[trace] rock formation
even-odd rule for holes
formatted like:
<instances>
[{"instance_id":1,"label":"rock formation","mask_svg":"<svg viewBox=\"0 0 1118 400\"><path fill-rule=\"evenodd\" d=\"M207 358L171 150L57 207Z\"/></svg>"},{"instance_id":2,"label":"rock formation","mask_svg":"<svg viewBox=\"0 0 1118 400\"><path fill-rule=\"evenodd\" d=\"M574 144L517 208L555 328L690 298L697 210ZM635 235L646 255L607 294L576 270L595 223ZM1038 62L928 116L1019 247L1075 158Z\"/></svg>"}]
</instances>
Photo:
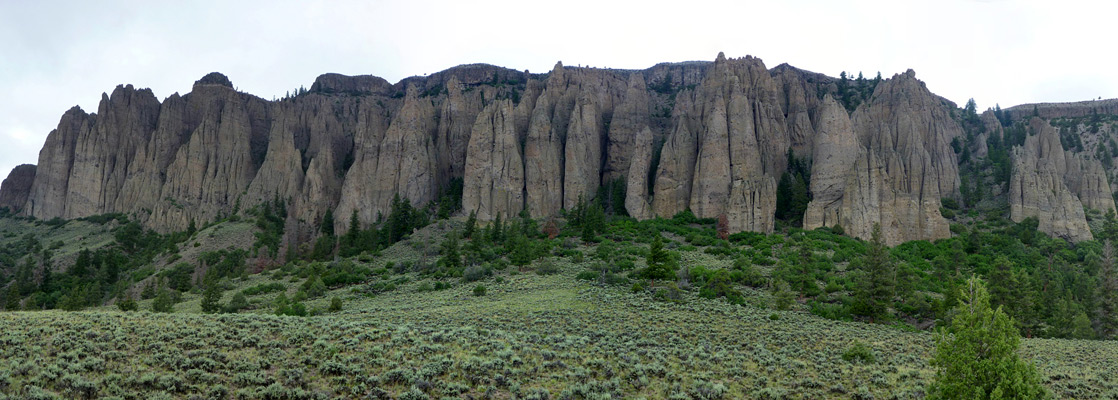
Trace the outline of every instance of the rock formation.
<instances>
[{"instance_id":1,"label":"rock formation","mask_svg":"<svg viewBox=\"0 0 1118 400\"><path fill-rule=\"evenodd\" d=\"M0 185L0 208L7 208L9 212L17 213L21 211L25 204L30 193L31 187L34 181L36 172L36 165L24 164L15 167L3 181Z\"/></svg>"},{"instance_id":2,"label":"rock formation","mask_svg":"<svg viewBox=\"0 0 1118 400\"><path fill-rule=\"evenodd\" d=\"M817 138L822 143L828 142L845 148L834 151L817 146L817 161L813 166L813 174L819 174L822 179L812 182L812 191L821 195L809 205L804 222L806 229L840 223L849 234L864 238L869 237L875 224L880 224L884 241L892 246L908 240L945 238L950 236L948 223L939 213L941 197L957 197L959 181L956 156L950 145L951 140L962 135L962 129L950 116L946 102L931 93L910 69L879 85L868 103L862 105L854 112L851 125L857 138L857 145L851 144L843 119L835 116L834 105L825 104L821 127L826 133ZM838 183L834 170L844 171L845 183ZM844 191L841 198L835 197L839 187Z\"/></svg>"},{"instance_id":3,"label":"rock formation","mask_svg":"<svg viewBox=\"0 0 1118 400\"><path fill-rule=\"evenodd\" d=\"M865 150L859 143L851 122L845 108L830 96L826 95L821 109L814 149L812 177L810 190L814 198L809 204L804 217L804 227L810 229L825 226L843 225L844 201L848 182L852 176L850 171L858 158Z\"/></svg>"},{"instance_id":4,"label":"rock formation","mask_svg":"<svg viewBox=\"0 0 1118 400\"><path fill-rule=\"evenodd\" d=\"M393 84L373 76L321 75L307 92L271 102L235 90L229 78L214 72L197 81L190 93L157 100L149 90L122 85L103 97L96 114L76 108L67 111L47 139L36 166L20 166L0 188L0 206L42 219L78 217L111 212L125 213L158 231L173 231L246 210L265 201L280 200L288 204L288 244L312 239L327 210L335 214L335 231L344 234L352 214L366 228L388 213L394 196L424 207L461 179L464 208L486 220L528 209L533 217L549 217L597 195L600 186L615 179L625 179L625 208L634 218L670 217L688 209L700 218L726 217L731 231L773 231L777 182L788 166L788 153L812 160L811 200L803 220L806 228L840 225L851 235L868 238L874 224L881 224L886 242L949 237L947 222L939 213L941 198L959 198L958 159L950 143L964 135L953 115L955 105L931 93L911 70L886 80L850 115L837 99L837 79L783 65L770 69L755 57L731 59L720 54L714 62L663 63L641 71L565 67L561 62L544 75L473 63ZM1081 208L1114 209L1107 172L1093 156L1062 151L1056 130L1038 119L1029 126L1039 134L1014 153L1013 219L1037 216L1043 230L1075 240L1088 238ZM967 156L986 157L986 138L1002 132L998 119L987 113ZM1109 101L1083 105L1040 105L1037 113L1080 117L1092 107L1109 113Z\"/></svg>"},{"instance_id":5,"label":"rock formation","mask_svg":"<svg viewBox=\"0 0 1118 400\"><path fill-rule=\"evenodd\" d=\"M1029 122L1029 127L1035 134L1026 138L1024 146L1013 149L1013 171L1009 190L1010 218L1017 223L1029 217L1037 218L1039 231L1074 241L1089 240L1093 238L1084 213L1084 207L1100 210L1112 210L1115 204L1109 194L1111 190L1100 162L1080 154L1074 154L1063 149L1057 131L1045 121L1034 117Z\"/></svg>"},{"instance_id":6,"label":"rock formation","mask_svg":"<svg viewBox=\"0 0 1118 400\"><path fill-rule=\"evenodd\" d=\"M652 131L646 126L641 130L635 136L627 170L625 207L628 214L632 217L641 220L653 218L654 214L648 198L649 188L649 177L653 148Z\"/></svg>"},{"instance_id":7,"label":"rock formation","mask_svg":"<svg viewBox=\"0 0 1118 400\"><path fill-rule=\"evenodd\" d=\"M524 166L515 128L515 119L512 102L508 100L493 102L483 110L473 128L466 154L462 204L465 210L477 212L477 218L481 220L491 220L499 214L506 217L517 214L524 208Z\"/></svg>"}]
</instances>

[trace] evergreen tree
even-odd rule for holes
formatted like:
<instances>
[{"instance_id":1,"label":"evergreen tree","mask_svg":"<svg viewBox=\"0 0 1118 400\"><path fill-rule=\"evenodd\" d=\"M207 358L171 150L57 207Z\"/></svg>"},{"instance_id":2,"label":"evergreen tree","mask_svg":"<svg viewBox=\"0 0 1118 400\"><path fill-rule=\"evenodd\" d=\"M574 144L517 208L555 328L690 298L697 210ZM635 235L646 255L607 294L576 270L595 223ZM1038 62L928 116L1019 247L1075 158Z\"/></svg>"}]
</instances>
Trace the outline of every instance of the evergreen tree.
<instances>
[{"instance_id":1,"label":"evergreen tree","mask_svg":"<svg viewBox=\"0 0 1118 400\"><path fill-rule=\"evenodd\" d=\"M357 211L355 208L351 213L348 229L342 240L343 248L342 250L343 256L351 256L355 255L361 251L360 241L361 233Z\"/></svg>"},{"instance_id":2,"label":"evergreen tree","mask_svg":"<svg viewBox=\"0 0 1118 400\"><path fill-rule=\"evenodd\" d=\"M504 241L505 231L504 225L502 220L502 216L500 212L498 212L495 217L490 227L489 234L489 240L495 244L503 244Z\"/></svg>"},{"instance_id":3,"label":"evergreen tree","mask_svg":"<svg viewBox=\"0 0 1118 400\"><path fill-rule=\"evenodd\" d=\"M79 254L74 264L70 269L70 275L79 280L85 278L88 274L88 270L92 263L92 253L87 249L82 249Z\"/></svg>"},{"instance_id":4,"label":"evergreen tree","mask_svg":"<svg viewBox=\"0 0 1118 400\"><path fill-rule=\"evenodd\" d=\"M1011 315L1017 314L1012 306L1018 298L1015 289L1018 285L1012 270L1012 263L1006 256L1002 255L996 258L992 269L988 275L989 285L989 293L992 306L997 307L1004 307L1007 313Z\"/></svg>"},{"instance_id":5,"label":"evergreen tree","mask_svg":"<svg viewBox=\"0 0 1118 400\"><path fill-rule=\"evenodd\" d=\"M873 321L889 317L889 306L891 305L894 292L895 266L883 241L880 230L880 225L875 223L872 233L870 242L865 255L861 261L861 278L856 291L857 304L854 310L856 314L868 317Z\"/></svg>"},{"instance_id":6,"label":"evergreen tree","mask_svg":"<svg viewBox=\"0 0 1118 400\"><path fill-rule=\"evenodd\" d=\"M586 242L594 241L598 233L605 232L606 224L606 219L604 210L598 202L594 202L584 208L584 214L579 222L581 237Z\"/></svg>"},{"instance_id":7,"label":"evergreen tree","mask_svg":"<svg viewBox=\"0 0 1118 400\"><path fill-rule=\"evenodd\" d=\"M334 219L332 210L327 209L322 219L320 228L321 232L324 236L334 236Z\"/></svg>"},{"instance_id":8,"label":"evergreen tree","mask_svg":"<svg viewBox=\"0 0 1118 400\"><path fill-rule=\"evenodd\" d=\"M1000 309L991 308L985 286L979 279L971 277L960 294L960 305L955 310L949 329L941 329L936 338L936 353L932 361L937 370L934 383L930 387L931 397L941 399L1038 399L1050 397L1043 385L1034 365L1021 359L1017 353L1020 338L1011 318Z\"/></svg>"},{"instance_id":9,"label":"evergreen tree","mask_svg":"<svg viewBox=\"0 0 1118 400\"><path fill-rule=\"evenodd\" d=\"M152 311L160 313L174 313L174 302L172 297L168 290L161 288L152 303Z\"/></svg>"},{"instance_id":10,"label":"evergreen tree","mask_svg":"<svg viewBox=\"0 0 1118 400\"><path fill-rule=\"evenodd\" d=\"M42 267L42 275L39 286L39 291L48 294L52 292L54 288L53 283L53 279L51 270L48 264Z\"/></svg>"},{"instance_id":11,"label":"evergreen tree","mask_svg":"<svg viewBox=\"0 0 1118 400\"><path fill-rule=\"evenodd\" d=\"M460 253L460 248L458 236L456 232L451 232L442 243L443 265L449 269L457 269L462 267L462 259Z\"/></svg>"},{"instance_id":12,"label":"evergreen tree","mask_svg":"<svg viewBox=\"0 0 1118 400\"><path fill-rule=\"evenodd\" d=\"M58 302L58 306L62 309L68 311L78 311L85 307L86 286L83 285L79 286L75 286L61 297Z\"/></svg>"},{"instance_id":13,"label":"evergreen tree","mask_svg":"<svg viewBox=\"0 0 1118 400\"><path fill-rule=\"evenodd\" d=\"M10 311L20 310L20 303L21 297L18 285L13 282L9 287L5 301L5 310Z\"/></svg>"},{"instance_id":14,"label":"evergreen tree","mask_svg":"<svg viewBox=\"0 0 1118 400\"><path fill-rule=\"evenodd\" d=\"M787 282L782 279L777 279L773 284L773 296L775 308L779 310L789 310L795 301L795 293Z\"/></svg>"},{"instance_id":15,"label":"evergreen tree","mask_svg":"<svg viewBox=\"0 0 1118 400\"><path fill-rule=\"evenodd\" d=\"M522 268L523 267L531 263L535 258L533 242L521 234L517 234L510 239L509 259L512 264Z\"/></svg>"},{"instance_id":16,"label":"evergreen tree","mask_svg":"<svg viewBox=\"0 0 1118 400\"><path fill-rule=\"evenodd\" d=\"M24 296L34 292L37 287L33 280L33 273L34 265L31 256L27 256L23 264L17 271L15 285L18 286L21 296Z\"/></svg>"},{"instance_id":17,"label":"evergreen tree","mask_svg":"<svg viewBox=\"0 0 1118 400\"><path fill-rule=\"evenodd\" d=\"M476 211L471 210L467 219L464 230L463 237L471 240L476 229L477 220Z\"/></svg>"},{"instance_id":18,"label":"evergreen tree","mask_svg":"<svg viewBox=\"0 0 1118 400\"><path fill-rule=\"evenodd\" d=\"M528 238L534 238L539 236L539 227L536 221L532 219L528 208L523 208L518 215L519 219L520 232Z\"/></svg>"},{"instance_id":19,"label":"evergreen tree","mask_svg":"<svg viewBox=\"0 0 1118 400\"><path fill-rule=\"evenodd\" d=\"M313 275L307 279L302 286L302 291L310 298L314 298L322 296L327 292L327 288L324 282L319 275Z\"/></svg>"},{"instance_id":20,"label":"evergreen tree","mask_svg":"<svg viewBox=\"0 0 1118 400\"><path fill-rule=\"evenodd\" d=\"M222 291L219 284L214 283L207 286L203 294L201 301L201 308L204 313L219 313L223 308L221 303Z\"/></svg>"},{"instance_id":21,"label":"evergreen tree","mask_svg":"<svg viewBox=\"0 0 1118 400\"><path fill-rule=\"evenodd\" d=\"M671 279L675 277L676 270L676 266L672 258L668 252L663 249L663 241L661 236L658 234L650 246L647 258L647 267L640 272L640 277L651 280L653 288L655 285L655 280L660 280Z\"/></svg>"},{"instance_id":22,"label":"evergreen tree","mask_svg":"<svg viewBox=\"0 0 1118 400\"><path fill-rule=\"evenodd\" d=\"M1104 245L1098 274L1097 319L1097 332L1099 337L1104 339L1113 338L1118 334L1118 267L1116 263L1113 245L1108 239Z\"/></svg>"},{"instance_id":23,"label":"evergreen tree","mask_svg":"<svg viewBox=\"0 0 1118 400\"><path fill-rule=\"evenodd\" d=\"M413 219L410 200L401 199L397 193L392 200L391 211L388 218L388 237L391 244L400 241L406 234L410 233L412 228L411 223Z\"/></svg>"}]
</instances>

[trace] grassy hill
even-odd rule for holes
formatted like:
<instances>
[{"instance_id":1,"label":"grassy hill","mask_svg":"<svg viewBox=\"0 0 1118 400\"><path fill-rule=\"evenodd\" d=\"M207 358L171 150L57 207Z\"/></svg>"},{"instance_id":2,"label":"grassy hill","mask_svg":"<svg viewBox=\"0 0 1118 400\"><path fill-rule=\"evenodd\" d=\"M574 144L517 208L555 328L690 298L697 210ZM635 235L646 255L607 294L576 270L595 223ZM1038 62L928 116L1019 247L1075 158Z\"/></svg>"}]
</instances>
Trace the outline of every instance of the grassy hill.
<instances>
[{"instance_id":1,"label":"grassy hill","mask_svg":"<svg viewBox=\"0 0 1118 400\"><path fill-rule=\"evenodd\" d=\"M201 292L185 292L172 314L141 312L124 313L107 306L80 312L0 312L0 398L401 398L405 399L482 398L565 399L646 398L710 399L921 398L934 373L928 363L934 348L933 334L903 326L828 320L807 312L807 305L798 303L789 311L774 311L771 292L740 287L745 305L697 296L695 290L683 290L676 301L665 301L654 292L576 279L595 263L596 245L574 241L556 250L570 255L540 259L524 268L494 266L486 276L444 277L418 271L416 266L433 262L438 242L463 222L459 220L432 224L382 251L335 262L301 263L225 281L222 303L250 288L273 287L279 290L246 296L250 307L238 314L201 315ZM1021 354L1035 362L1056 398L1118 398L1118 342L1026 338ZM297 298L307 280L325 275L305 272L342 265L371 272L360 284L342 285L303 300L312 317L274 316L276 297ZM676 244L686 263L715 269L732 267L725 257ZM333 298L342 300L342 311L326 312ZM142 300L139 309L148 311L152 300ZM858 344L868 348L870 357L855 350Z\"/></svg>"}]
</instances>

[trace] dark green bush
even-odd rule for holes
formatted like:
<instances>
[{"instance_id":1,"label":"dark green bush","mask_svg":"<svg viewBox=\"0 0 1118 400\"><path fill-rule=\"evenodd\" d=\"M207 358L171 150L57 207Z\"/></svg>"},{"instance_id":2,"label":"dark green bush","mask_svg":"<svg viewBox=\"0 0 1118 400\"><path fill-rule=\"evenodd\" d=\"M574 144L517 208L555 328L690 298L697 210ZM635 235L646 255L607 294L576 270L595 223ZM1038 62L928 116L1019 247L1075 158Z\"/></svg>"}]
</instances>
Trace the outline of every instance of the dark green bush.
<instances>
[{"instance_id":1,"label":"dark green bush","mask_svg":"<svg viewBox=\"0 0 1118 400\"><path fill-rule=\"evenodd\" d=\"M843 360L853 363L871 364L876 362L876 358L871 348L861 341L855 341L842 355Z\"/></svg>"}]
</instances>

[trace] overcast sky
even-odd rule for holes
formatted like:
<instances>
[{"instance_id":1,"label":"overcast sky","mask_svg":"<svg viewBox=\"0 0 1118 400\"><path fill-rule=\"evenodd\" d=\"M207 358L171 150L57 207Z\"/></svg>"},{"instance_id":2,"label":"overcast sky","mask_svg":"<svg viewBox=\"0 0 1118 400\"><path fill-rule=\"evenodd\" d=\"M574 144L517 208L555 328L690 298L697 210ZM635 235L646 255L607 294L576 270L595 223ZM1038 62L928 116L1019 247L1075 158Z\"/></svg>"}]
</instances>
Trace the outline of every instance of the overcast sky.
<instances>
[{"instance_id":1,"label":"overcast sky","mask_svg":"<svg viewBox=\"0 0 1118 400\"><path fill-rule=\"evenodd\" d=\"M308 87L320 73L373 74L394 82L409 76L436 72L456 65L479 62L546 73L560 59L566 65L640 69L665 61L713 60L720 50L729 57L758 56L771 68L782 63L838 77L840 71L864 71L868 78L880 71L885 78L912 67L931 90L961 105L973 96L981 109L1035 102L1072 101L1118 97L1118 53L1113 46L1118 8L1105 1L890 0L886 1L645 1L626 3L604 0L522 1L211 1L0 1L0 120L0 178L17 164L37 162L38 151L64 111L75 105L94 113L102 94L125 82L152 89L161 100L174 93L188 93L193 82L212 70L225 73L240 90L270 99L302 85Z\"/></svg>"}]
</instances>

